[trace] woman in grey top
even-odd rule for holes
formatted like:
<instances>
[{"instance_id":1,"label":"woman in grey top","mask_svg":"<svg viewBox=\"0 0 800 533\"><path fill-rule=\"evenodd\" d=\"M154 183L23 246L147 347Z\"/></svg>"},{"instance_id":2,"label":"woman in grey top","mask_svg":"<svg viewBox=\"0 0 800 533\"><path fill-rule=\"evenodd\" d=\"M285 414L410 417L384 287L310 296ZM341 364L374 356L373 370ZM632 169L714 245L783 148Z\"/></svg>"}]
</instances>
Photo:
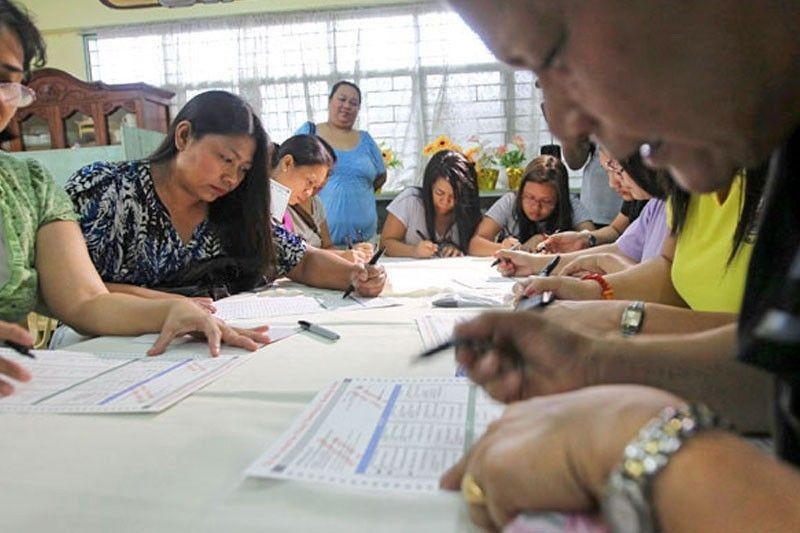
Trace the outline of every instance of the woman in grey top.
<instances>
[{"instance_id":1,"label":"woman in grey top","mask_svg":"<svg viewBox=\"0 0 800 533\"><path fill-rule=\"evenodd\" d=\"M486 213L470 243L469 250L470 255L485 256L491 255L500 250L520 244L523 249L532 250L549 235L558 231L594 229L589 213L579 200L569 195L567 170L561 161L553 156L543 155L533 159L526 168L517 192L510 192L501 197Z\"/></svg>"},{"instance_id":2,"label":"woman in grey top","mask_svg":"<svg viewBox=\"0 0 800 533\"><path fill-rule=\"evenodd\" d=\"M422 258L459 256L465 254L471 238L480 219L480 213L477 180L474 166L462 153L446 150L435 153L425 169L422 187L407 188L387 206L388 215L381 234L381 243L386 249L386 255Z\"/></svg>"}]
</instances>

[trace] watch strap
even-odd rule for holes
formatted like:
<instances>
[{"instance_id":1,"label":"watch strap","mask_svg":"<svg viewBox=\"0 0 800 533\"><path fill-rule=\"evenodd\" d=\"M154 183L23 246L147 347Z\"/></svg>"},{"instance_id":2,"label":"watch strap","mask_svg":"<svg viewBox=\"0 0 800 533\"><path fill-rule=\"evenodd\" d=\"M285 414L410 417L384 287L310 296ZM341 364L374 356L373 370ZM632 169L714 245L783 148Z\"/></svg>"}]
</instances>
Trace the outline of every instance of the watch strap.
<instances>
[{"instance_id":1,"label":"watch strap","mask_svg":"<svg viewBox=\"0 0 800 533\"><path fill-rule=\"evenodd\" d=\"M624 497L636 512L639 531L660 531L656 515L651 505L651 494L653 480L667 465L671 457L678 452L687 440L701 431L722 426L718 416L703 404L690 404L675 408L671 406L662 410L660 414L645 425L638 434L625 448L622 460L612 473L607 484L603 502L603 509L612 531L628 530L629 524L620 524L612 511L613 507L606 504L615 497Z\"/></svg>"}]
</instances>

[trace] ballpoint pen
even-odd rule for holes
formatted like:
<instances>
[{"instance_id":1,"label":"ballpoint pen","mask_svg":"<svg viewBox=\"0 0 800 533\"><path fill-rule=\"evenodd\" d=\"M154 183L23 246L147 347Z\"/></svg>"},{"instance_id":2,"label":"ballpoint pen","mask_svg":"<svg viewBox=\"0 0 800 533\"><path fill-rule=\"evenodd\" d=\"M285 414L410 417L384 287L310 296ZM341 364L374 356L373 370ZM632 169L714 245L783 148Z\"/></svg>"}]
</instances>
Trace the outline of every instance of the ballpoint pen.
<instances>
[{"instance_id":1,"label":"ballpoint pen","mask_svg":"<svg viewBox=\"0 0 800 533\"><path fill-rule=\"evenodd\" d=\"M385 248L381 246L374 254L367 264L368 265L375 265L380 258L384 254ZM354 285L351 283L345 291L343 295L343 299L347 299L355 289Z\"/></svg>"},{"instance_id":2,"label":"ballpoint pen","mask_svg":"<svg viewBox=\"0 0 800 533\"><path fill-rule=\"evenodd\" d=\"M10 340L5 340L4 343L6 346L11 348L19 354L30 358L35 359L35 357L30 351L28 347Z\"/></svg>"},{"instance_id":3,"label":"ballpoint pen","mask_svg":"<svg viewBox=\"0 0 800 533\"><path fill-rule=\"evenodd\" d=\"M514 251L518 250L521 246L521 243L517 243L508 249L508 251ZM496 260L491 263L490 268L492 268L499 264L501 262L501 258L497 258Z\"/></svg>"},{"instance_id":4,"label":"ballpoint pen","mask_svg":"<svg viewBox=\"0 0 800 533\"><path fill-rule=\"evenodd\" d=\"M493 346L489 339L484 340L452 338L421 353L416 359L423 359L453 347L469 347L479 353L484 353ZM520 300L515 307L515 311L527 311L544 307L551 303L555 299L553 295L552 291L545 291Z\"/></svg>"},{"instance_id":5,"label":"ballpoint pen","mask_svg":"<svg viewBox=\"0 0 800 533\"><path fill-rule=\"evenodd\" d=\"M327 339L333 341L340 339L340 335L333 331L318 325L303 320L299 320L298 323L303 330L308 331L315 334Z\"/></svg>"},{"instance_id":6,"label":"ballpoint pen","mask_svg":"<svg viewBox=\"0 0 800 533\"><path fill-rule=\"evenodd\" d=\"M557 255L551 259L537 274L537 276L546 277L550 275L560 261L560 255Z\"/></svg>"}]
</instances>

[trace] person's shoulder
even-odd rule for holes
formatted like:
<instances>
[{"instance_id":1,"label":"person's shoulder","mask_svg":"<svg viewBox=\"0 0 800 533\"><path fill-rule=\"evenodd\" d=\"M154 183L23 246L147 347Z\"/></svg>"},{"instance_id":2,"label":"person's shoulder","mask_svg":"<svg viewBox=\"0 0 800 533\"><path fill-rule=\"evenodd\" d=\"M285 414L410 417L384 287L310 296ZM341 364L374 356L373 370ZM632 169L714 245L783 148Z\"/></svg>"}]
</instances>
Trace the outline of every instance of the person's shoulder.
<instances>
[{"instance_id":1,"label":"person's shoulder","mask_svg":"<svg viewBox=\"0 0 800 533\"><path fill-rule=\"evenodd\" d=\"M296 135L309 134L316 134L317 126L314 122L310 121L306 121L298 127L294 134Z\"/></svg>"},{"instance_id":2,"label":"person's shoulder","mask_svg":"<svg viewBox=\"0 0 800 533\"><path fill-rule=\"evenodd\" d=\"M420 188L415 186L412 186L405 189L398 194L393 201L394 202L402 203L421 202L422 198L422 192Z\"/></svg>"},{"instance_id":3,"label":"person's shoulder","mask_svg":"<svg viewBox=\"0 0 800 533\"><path fill-rule=\"evenodd\" d=\"M148 171L145 163L141 161L131 161L115 162L99 161L85 166L74 173L67 182L65 189L72 195L82 193L94 189L108 190L110 188L126 188L139 183L142 174Z\"/></svg>"}]
</instances>

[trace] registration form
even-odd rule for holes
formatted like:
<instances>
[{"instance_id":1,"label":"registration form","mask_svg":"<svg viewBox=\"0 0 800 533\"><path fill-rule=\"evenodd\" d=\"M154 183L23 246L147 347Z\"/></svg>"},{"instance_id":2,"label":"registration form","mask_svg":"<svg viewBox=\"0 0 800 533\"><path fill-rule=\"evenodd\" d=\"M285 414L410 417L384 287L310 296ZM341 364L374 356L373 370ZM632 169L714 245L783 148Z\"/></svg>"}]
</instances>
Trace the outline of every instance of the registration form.
<instances>
[{"instance_id":1,"label":"registration form","mask_svg":"<svg viewBox=\"0 0 800 533\"><path fill-rule=\"evenodd\" d=\"M0 412L29 413L144 413L161 411L211 382L244 360L249 355L220 356L212 359L206 355L190 356L165 356L151 357L140 355L110 354L102 355L54 350L34 350L35 359L23 357L11 350L0 348L0 356L18 362L32 374L32 379L25 383L14 383L15 391L12 395L0 398Z\"/></svg>"},{"instance_id":2,"label":"registration form","mask_svg":"<svg viewBox=\"0 0 800 533\"><path fill-rule=\"evenodd\" d=\"M250 476L322 482L354 487L400 491L423 492L438 491L438 477L459 458L485 430L488 424L502 413L504 406L493 401L478 388L464 378L351 378L335 381L319 393L286 433L279 438L247 471Z\"/></svg>"}]
</instances>

